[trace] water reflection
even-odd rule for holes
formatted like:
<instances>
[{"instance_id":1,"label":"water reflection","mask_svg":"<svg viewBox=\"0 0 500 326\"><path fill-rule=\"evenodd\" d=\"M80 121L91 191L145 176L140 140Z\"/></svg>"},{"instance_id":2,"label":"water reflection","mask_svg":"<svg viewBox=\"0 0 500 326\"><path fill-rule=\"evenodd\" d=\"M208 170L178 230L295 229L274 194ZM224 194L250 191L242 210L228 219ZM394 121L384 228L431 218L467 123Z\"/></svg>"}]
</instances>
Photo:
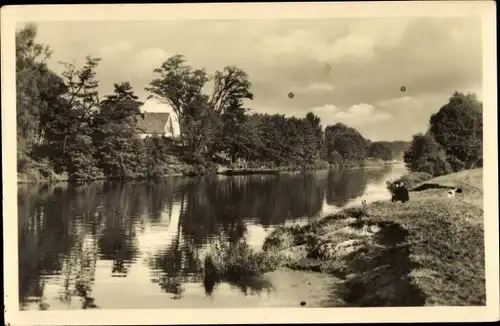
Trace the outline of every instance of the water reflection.
<instances>
[{"instance_id":1,"label":"water reflection","mask_svg":"<svg viewBox=\"0 0 500 326\"><path fill-rule=\"evenodd\" d=\"M205 290L212 294L212 301L230 293L220 294L223 287L214 290L215 284L203 284L199 256L208 245L219 240L232 242L245 241L258 249L271 227L301 220L345 206L368 193L386 195L384 188L385 180L404 172L403 168L387 167L376 169L357 169L281 175L277 176L213 177L194 179L175 177L155 182L97 182L82 186L56 184L37 187L19 185L18 196L19 222L19 289L21 309L71 309L155 307L163 308L171 306L176 302L185 306L211 306L205 299ZM272 291L273 285L259 277L233 281L229 286L242 294L240 300L265 290Z\"/></svg>"}]
</instances>

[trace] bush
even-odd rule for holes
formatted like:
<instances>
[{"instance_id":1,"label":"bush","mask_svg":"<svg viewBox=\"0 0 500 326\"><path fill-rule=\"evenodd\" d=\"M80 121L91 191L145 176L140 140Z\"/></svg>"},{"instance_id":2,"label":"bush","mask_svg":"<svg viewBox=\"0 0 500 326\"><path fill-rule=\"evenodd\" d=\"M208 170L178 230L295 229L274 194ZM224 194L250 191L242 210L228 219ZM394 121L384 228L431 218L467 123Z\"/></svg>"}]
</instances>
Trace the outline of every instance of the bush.
<instances>
[{"instance_id":1,"label":"bush","mask_svg":"<svg viewBox=\"0 0 500 326\"><path fill-rule=\"evenodd\" d=\"M97 167L96 161L91 155L85 154L81 152L75 152L70 155L70 160L68 166L69 180L74 181L96 180L104 178L104 174L102 170Z\"/></svg>"},{"instance_id":2,"label":"bush","mask_svg":"<svg viewBox=\"0 0 500 326\"><path fill-rule=\"evenodd\" d=\"M67 173L56 173L53 164L47 159L34 160L30 157L26 155L22 155L18 160L18 182L35 182L58 181L65 181L69 179Z\"/></svg>"},{"instance_id":3,"label":"bush","mask_svg":"<svg viewBox=\"0 0 500 326\"><path fill-rule=\"evenodd\" d=\"M209 262L217 272L220 279L231 280L246 276L257 275L274 270L281 266L284 262L283 257L275 253L261 252L256 252L249 247L247 243L241 242L233 244L220 241L204 258L204 263Z\"/></svg>"},{"instance_id":4,"label":"bush","mask_svg":"<svg viewBox=\"0 0 500 326\"><path fill-rule=\"evenodd\" d=\"M409 149L404 154L404 161L406 166L410 171L417 172L422 172L430 174L433 176L437 176L446 174L452 172L452 169L448 161L444 151L434 138L432 134L428 133L424 135L420 134L414 135Z\"/></svg>"},{"instance_id":5,"label":"bush","mask_svg":"<svg viewBox=\"0 0 500 326\"><path fill-rule=\"evenodd\" d=\"M328 169L330 164L329 163L328 161L320 159L318 159L313 162L313 163L306 166L306 169L319 170Z\"/></svg>"},{"instance_id":6,"label":"bush","mask_svg":"<svg viewBox=\"0 0 500 326\"><path fill-rule=\"evenodd\" d=\"M379 159L384 161L388 161L392 160L392 153L390 148L385 144L381 142L375 142L370 145L369 150L369 156L370 158Z\"/></svg>"}]
</instances>

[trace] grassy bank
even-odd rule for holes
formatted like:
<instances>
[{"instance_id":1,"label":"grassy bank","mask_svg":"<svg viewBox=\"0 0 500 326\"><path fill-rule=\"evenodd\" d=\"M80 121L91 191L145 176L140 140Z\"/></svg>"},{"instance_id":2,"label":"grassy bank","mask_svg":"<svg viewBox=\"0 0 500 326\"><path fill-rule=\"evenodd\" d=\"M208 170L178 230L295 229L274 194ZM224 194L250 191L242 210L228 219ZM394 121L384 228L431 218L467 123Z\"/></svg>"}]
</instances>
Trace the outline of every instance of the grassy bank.
<instances>
[{"instance_id":1,"label":"grassy bank","mask_svg":"<svg viewBox=\"0 0 500 326\"><path fill-rule=\"evenodd\" d=\"M231 249L223 261L232 262L215 264L226 274L237 264L239 271L247 269L252 273L279 267L318 271L331 274L342 280L332 291L332 296L340 297L342 306L409 306L440 305L457 306L485 304L485 288L482 192L482 168L447 175L428 180L429 176L424 174L410 174L404 178L414 190L410 192L410 201L404 204L386 201L376 202L363 207L353 208L313 221L307 225L278 228L269 235L257 260L248 258L256 254L249 251L243 255ZM446 186L460 187L464 190L454 198L448 198ZM267 268L258 268L262 261ZM276 257L280 257L279 264Z\"/></svg>"}]
</instances>

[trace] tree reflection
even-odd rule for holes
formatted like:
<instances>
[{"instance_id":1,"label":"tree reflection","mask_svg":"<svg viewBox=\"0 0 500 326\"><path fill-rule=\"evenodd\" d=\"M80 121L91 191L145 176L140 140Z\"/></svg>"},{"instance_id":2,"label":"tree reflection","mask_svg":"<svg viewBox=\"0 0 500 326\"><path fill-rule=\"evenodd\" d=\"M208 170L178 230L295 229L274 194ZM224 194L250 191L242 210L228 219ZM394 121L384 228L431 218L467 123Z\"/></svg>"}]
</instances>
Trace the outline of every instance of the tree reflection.
<instances>
[{"instance_id":1,"label":"tree reflection","mask_svg":"<svg viewBox=\"0 0 500 326\"><path fill-rule=\"evenodd\" d=\"M184 283L194 278L200 280L199 275L200 268L198 251L217 241L236 243L244 240L247 230L247 223L251 220L263 225L283 224L286 220L316 215L322 207L325 188L325 184L314 172L294 175L268 176L221 177L203 177L194 182L185 184L179 189L181 205L177 235L172 244L155 256L150 263L155 273L153 279L166 292L180 296L178 289L172 284ZM228 282L246 294L249 290L261 291L265 286L254 281L235 279ZM204 277L206 293L210 293L216 285L217 281Z\"/></svg>"},{"instance_id":2,"label":"tree reflection","mask_svg":"<svg viewBox=\"0 0 500 326\"><path fill-rule=\"evenodd\" d=\"M179 223L182 219L186 205L185 200L186 196L184 192L181 192L180 205L180 216L177 220L177 232L170 245L165 249L156 253L149 262L150 266L153 271L152 275L154 283L158 283L163 291L174 295L172 299L181 299L184 291L181 283L200 281L197 246L194 242L183 235L185 234L182 230L182 223Z\"/></svg>"},{"instance_id":3,"label":"tree reflection","mask_svg":"<svg viewBox=\"0 0 500 326\"><path fill-rule=\"evenodd\" d=\"M359 196L363 195L367 185L368 177L364 169L347 169L345 170L332 170L328 171L327 178L326 203L329 205L333 205L339 207L345 206L350 200Z\"/></svg>"},{"instance_id":4,"label":"tree reflection","mask_svg":"<svg viewBox=\"0 0 500 326\"><path fill-rule=\"evenodd\" d=\"M174 299L182 299L184 283L203 281L207 294L211 293L219 281L201 276L200 254L209 244L219 241L236 244L247 237L249 223L255 223L265 227L284 224L288 220L317 215L322 208L325 195L329 205L343 206L351 199L363 194L368 182L377 182L388 172L384 170L371 170L355 169L321 173L286 174L277 176L209 177L191 179L181 178L167 178L159 181L105 182L96 182L80 186L54 185L19 187L18 196L19 228L19 294L22 309L37 303L39 309L49 309L50 298L44 299L44 292L49 281L45 276L55 277L62 281L59 291L61 301L69 305L75 297L80 299L82 309L95 308L99 305L92 296L97 259L110 261L112 266L108 274L112 277L126 277L132 264L141 253L138 237L152 230L161 234L166 230L169 235L153 253L148 262L151 273L150 279L159 285L164 292L172 294ZM260 279L235 279L228 282L246 294L269 289L269 285Z\"/></svg>"},{"instance_id":5,"label":"tree reflection","mask_svg":"<svg viewBox=\"0 0 500 326\"><path fill-rule=\"evenodd\" d=\"M105 226L99 237L100 258L104 260L109 260L113 261L112 270L111 272L114 277L125 277L127 273L127 265L134 259L137 254L137 246L134 242L135 238L135 232L129 218L126 218L124 214L118 209L110 212L105 217Z\"/></svg>"},{"instance_id":6,"label":"tree reflection","mask_svg":"<svg viewBox=\"0 0 500 326\"><path fill-rule=\"evenodd\" d=\"M67 201L68 197L65 191L57 191L58 186L36 188L37 187L19 187L18 198L19 217L18 219L19 231L18 235L19 243L19 292L21 309L34 298L41 298L43 294L44 275L60 274L63 264L62 258L66 256L74 245L74 234L76 230L71 224L71 219L67 217L70 210L68 206L59 204Z\"/></svg>"},{"instance_id":7,"label":"tree reflection","mask_svg":"<svg viewBox=\"0 0 500 326\"><path fill-rule=\"evenodd\" d=\"M392 166L388 165L383 165L385 166L374 168L369 168L365 169L365 171L367 175L367 179L368 183L379 183L383 181L385 181L386 176L393 170Z\"/></svg>"},{"instance_id":8,"label":"tree reflection","mask_svg":"<svg viewBox=\"0 0 500 326\"><path fill-rule=\"evenodd\" d=\"M229 280L229 284L237 289L242 292L245 296L250 294L251 295L260 294L265 291L269 293L273 288L271 282L267 280L260 276L251 276L249 277L240 278L233 280Z\"/></svg>"},{"instance_id":9,"label":"tree reflection","mask_svg":"<svg viewBox=\"0 0 500 326\"><path fill-rule=\"evenodd\" d=\"M251 219L265 226L282 224L287 220L316 215L322 207L325 185L313 172L307 174L270 176L257 176L205 178L198 183L186 186L184 190L187 197L187 206L181 219L184 231L192 237L199 244L203 244L206 238L219 235L222 230L229 235L232 241L236 241L242 238L247 230L244 221Z\"/></svg>"}]
</instances>

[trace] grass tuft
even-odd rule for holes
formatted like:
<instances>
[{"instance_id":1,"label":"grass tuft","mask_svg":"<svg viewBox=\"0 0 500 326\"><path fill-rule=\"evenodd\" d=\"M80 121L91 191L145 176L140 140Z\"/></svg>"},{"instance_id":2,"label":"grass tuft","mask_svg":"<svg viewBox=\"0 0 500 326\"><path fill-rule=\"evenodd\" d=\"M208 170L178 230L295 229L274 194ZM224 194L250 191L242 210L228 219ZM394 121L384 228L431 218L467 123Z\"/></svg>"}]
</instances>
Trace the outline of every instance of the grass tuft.
<instances>
[{"instance_id":1,"label":"grass tuft","mask_svg":"<svg viewBox=\"0 0 500 326\"><path fill-rule=\"evenodd\" d=\"M216 277L220 281L224 280L229 281L234 281L240 278L262 274L276 269L282 266L285 262L285 258L277 253L273 252L255 251L242 241L234 244L226 243L221 241L214 246L205 256L203 261L205 274L209 273L212 277Z\"/></svg>"}]
</instances>

